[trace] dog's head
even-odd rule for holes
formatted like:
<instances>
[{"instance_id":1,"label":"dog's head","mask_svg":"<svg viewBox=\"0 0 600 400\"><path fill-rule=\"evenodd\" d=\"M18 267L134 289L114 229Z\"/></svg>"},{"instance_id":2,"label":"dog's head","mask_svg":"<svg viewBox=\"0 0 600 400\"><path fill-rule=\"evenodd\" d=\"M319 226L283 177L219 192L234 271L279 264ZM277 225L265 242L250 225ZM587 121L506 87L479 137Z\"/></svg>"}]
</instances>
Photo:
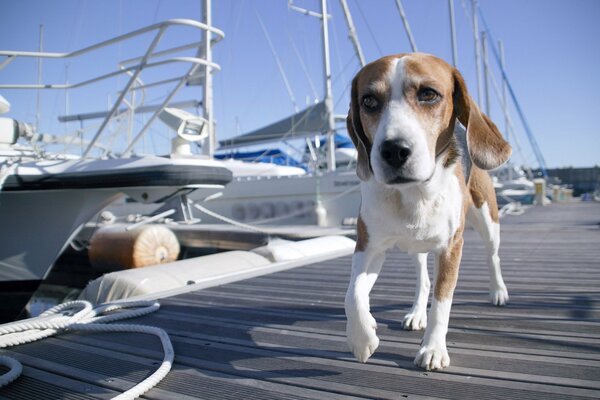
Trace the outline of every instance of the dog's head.
<instances>
[{"instance_id":1,"label":"dog's head","mask_svg":"<svg viewBox=\"0 0 600 400\"><path fill-rule=\"evenodd\" d=\"M428 54L413 53L385 57L367 65L359 71L352 83L351 102L347 122L348 132L358 151L357 174L362 181L373 177L376 181L388 185L401 185L424 182L430 179L434 174L438 157L447 149L453 140L454 125L457 118L467 129L467 143L469 156L476 166L487 170L496 168L508 160L511 154L511 148L492 121L481 112L468 93L463 78L457 70L442 60Z\"/></svg>"}]
</instances>

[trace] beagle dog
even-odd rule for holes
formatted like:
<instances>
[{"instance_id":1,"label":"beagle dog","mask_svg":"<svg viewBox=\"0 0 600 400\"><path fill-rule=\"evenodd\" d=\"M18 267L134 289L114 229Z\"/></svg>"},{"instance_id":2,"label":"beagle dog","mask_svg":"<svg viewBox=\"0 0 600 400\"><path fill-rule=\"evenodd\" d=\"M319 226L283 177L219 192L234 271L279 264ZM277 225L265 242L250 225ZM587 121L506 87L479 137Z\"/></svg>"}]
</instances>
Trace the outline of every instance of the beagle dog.
<instances>
[{"instance_id":1,"label":"beagle dog","mask_svg":"<svg viewBox=\"0 0 600 400\"><path fill-rule=\"evenodd\" d=\"M491 179L486 171L500 166L509 159L512 150L492 121L482 113L469 95L463 78L457 70L439 58L424 53L411 53L384 57L367 65L358 72L352 83L350 110L347 119L347 129L358 151L357 175L361 181L362 200L357 228L357 242L352 261L352 273L345 300L347 343L359 362L366 362L379 345L375 320L370 312L369 295L384 262L386 250L395 246L413 256L417 274L416 296L412 308L402 320L405 330L425 330L423 341L415 359L415 365L428 370L439 369L449 366L446 338L451 305L461 259L465 221L471 223L485 241L488 254L491 302L499 307L508 301L508 293L501 274L499 256L499 219L496 199ZM428 316L427 311L430 284L427 267L427 255L430 251L435 255L433 300ZM466 129L456 124L457 119Z\"/></svg>"}]
</instances>

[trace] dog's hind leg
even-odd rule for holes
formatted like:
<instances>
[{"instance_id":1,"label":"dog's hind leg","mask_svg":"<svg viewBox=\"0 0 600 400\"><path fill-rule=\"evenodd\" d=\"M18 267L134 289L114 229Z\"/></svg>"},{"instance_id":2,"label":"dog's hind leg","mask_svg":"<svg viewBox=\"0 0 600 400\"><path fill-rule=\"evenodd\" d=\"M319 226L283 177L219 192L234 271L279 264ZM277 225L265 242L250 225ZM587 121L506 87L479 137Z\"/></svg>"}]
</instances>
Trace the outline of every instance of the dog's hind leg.
<instances>
[{"instance_id":1,"label":"dog's hind leg","mask_svg":"<svg viewBox=\"0 0 600 400\"><path fill-rule=\"evenodd\" d=\"M416 269L416 274L417 280L415 292L415 297L413 305L409 313L403 318L403 328L406 330L420 330L426 328L427 324L427 307L430 289L430 281L427 266L427 253L418 253L412 255Z\"/></svg>"},{"instance_id":2,"label":"dog's hind leg","mask_svg":"<svg viewBox=\"0 0 600 400\"><path fill-rule=\"evenodd\" d=\"M479 208L472 206L468 208L467 219L480 235L485 244L488 257L488 264L490 276L490 299L492 303L497 306L503 306L508 302L509 298L507 289L502 276L500 265L500 259L498 253L500 242L500 230L499 223L493 221L490 215L490 211L487 201ZM494 208L497 205L493 204Z\"/></svg>"},{"instance_id":3,"label":"dog's hind leg","mask_svg":"<svg viewBox=\"0 0 600 400\"><path fill-rule=\"evenodd\" d=\"M370 311L370 304L369 295L372 288L375 283L385 259L385 253L382 251L367 251L361 252L356 252L353 257L351 278L345 300L345 310L347 318L346 334L348 346L355 356L360 362L366 362L377 348L379 344L379 340L376 334L376 322Z\"/></svg>"}]
</instances>

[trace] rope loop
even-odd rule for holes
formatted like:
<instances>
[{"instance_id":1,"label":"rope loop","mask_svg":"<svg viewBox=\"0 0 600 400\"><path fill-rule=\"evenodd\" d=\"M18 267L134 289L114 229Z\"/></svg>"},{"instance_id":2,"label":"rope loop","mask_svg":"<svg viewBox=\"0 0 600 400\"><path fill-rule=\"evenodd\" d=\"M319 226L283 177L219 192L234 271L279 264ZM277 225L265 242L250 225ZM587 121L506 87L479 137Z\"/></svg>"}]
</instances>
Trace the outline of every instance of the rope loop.
<instances>
[{"instance_id":1,"label":"rope loop","mask_svg":"<svg viewBox=\"0 0 600 400\"><path fill-rule=\"evenodd\" d=\"M136 318L154 312L160 308L160 304L156 301L137 301L105 303L94 308L90 302L79 300L60 304L47 310L39 316L21 321L0 325L0 349L35 341L57 334L74 331L101 332L124 332L150 334L158 337L162 344L164 356L160 367L150 376L127 391L114 398L119 400L134 399L140 396L155 386L170 372L174 359L174 351L169 337L165 330L156 327L132 324L107 324L105 323L131 318ZM7 385L19 377L22 372L22 365L18 360L5 356L0 356L0 365L8 367L9 371L0 376L0 387Z\"/></svg>"}]
</instances>

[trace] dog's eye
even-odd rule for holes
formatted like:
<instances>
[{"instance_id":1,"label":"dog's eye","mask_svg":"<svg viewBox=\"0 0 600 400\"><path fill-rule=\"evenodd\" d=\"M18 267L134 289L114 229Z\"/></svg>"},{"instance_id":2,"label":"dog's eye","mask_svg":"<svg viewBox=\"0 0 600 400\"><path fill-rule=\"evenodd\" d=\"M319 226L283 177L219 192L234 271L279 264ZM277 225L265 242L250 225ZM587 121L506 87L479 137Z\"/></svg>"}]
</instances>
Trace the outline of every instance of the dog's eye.
<instances>
[{"instance_id":1,"label":"dog's eye","mask_svg":"<svg viewBox=\"0 0 600 400\"><path fill-rule=\"evenodd\" d=\"M377 110L379 106L379 102L378 101L375 97L368 95L367 95L362 98L362 104L367 111L375 111Z\"/></svg>"},{"instance_id":2,"label":"dog's eye","mask_svg":"<svg viewBox=\"0 0 600 400\"><path fill-rule=\"evenodd\" d=\"M420 102L431 103L435 102L440 96L434 89L428 88L423 88L417 93L417 97Z\"/></svg>"}]
</instances>

